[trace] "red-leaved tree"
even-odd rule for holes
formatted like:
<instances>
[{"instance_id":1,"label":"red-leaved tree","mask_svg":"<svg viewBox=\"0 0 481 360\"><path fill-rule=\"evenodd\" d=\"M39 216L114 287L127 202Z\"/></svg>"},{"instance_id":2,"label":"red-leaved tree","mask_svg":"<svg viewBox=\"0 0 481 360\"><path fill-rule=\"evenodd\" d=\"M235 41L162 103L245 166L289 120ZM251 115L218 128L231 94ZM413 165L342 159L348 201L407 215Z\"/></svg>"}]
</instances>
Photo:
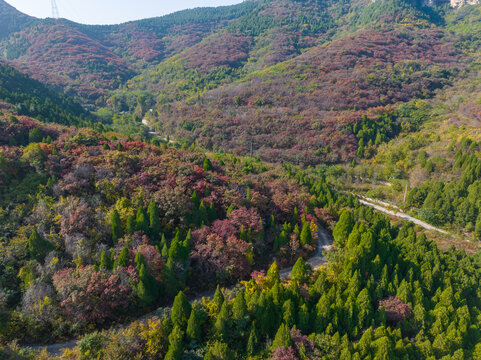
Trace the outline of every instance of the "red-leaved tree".
<instances>
[{"instance_id":1,"label":"red-leaved tree","mask_svg":"<svg viewBox=\"0 0 481 360\"><path fill-rule=\"evenodd\" d=\"M77 269L64 269L56 273L53 277L53 283L57 292L66 316L85 322L101 324L107 319L112 317L115 312L124 309L128 306L131 295L131 290L128 284L124 281L118 275L100 271L96 271L93 266L82 266Z\"/></svg>"}]
</instances>

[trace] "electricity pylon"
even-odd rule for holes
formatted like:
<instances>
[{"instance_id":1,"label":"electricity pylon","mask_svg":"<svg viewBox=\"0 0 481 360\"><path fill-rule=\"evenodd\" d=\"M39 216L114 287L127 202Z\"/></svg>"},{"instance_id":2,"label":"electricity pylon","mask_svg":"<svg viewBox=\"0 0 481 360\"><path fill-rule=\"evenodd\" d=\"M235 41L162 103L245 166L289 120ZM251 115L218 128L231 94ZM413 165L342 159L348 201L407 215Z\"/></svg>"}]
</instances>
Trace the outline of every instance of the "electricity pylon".
<instances>
[{"instance_id":1,"label":"electricity pylon","mask_svg":"<svg viewBox=\"0 0 481 360\"><path fill-rule=\"evenodd\" d=\"M57 19L59 18L59 13L57 5L56 0L51 0L52 16L52 18Z\"/></svg>"}]
</instances>

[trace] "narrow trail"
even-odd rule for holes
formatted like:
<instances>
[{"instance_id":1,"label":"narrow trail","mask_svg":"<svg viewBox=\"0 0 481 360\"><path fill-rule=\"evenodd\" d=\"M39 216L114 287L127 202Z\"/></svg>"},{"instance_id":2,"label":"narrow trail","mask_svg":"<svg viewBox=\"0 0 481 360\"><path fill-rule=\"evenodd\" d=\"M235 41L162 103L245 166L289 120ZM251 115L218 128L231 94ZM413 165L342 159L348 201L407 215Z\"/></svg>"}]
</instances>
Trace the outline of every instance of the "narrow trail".
<instances>
[{"instance_id":1,"label":"narrow trail","mask_svg":"<svg viewBox=\"0 0 481 360\"><path fill-rule=\"evenodd\" d=\"M162 140L168 142L172 144L176 142L175 141L166 137L163 136L154 131L149 125L147 120L146 119L142 119L142 124L148 127L149 129L149 134Z\"/></svg>"},{"instance_id":2,"label":"narrow trail","mask_svg":"<svg viewBox=\"0 0 481 360\"><path fill-rule=\"evenodd\" d=\"M439 232L443 234L449 234L448 232L442 229L438 228L423 221L413 217L403 212L398 208L394 205L382 202L375 202L375 200L368 198L364 198L358 197L361 204L371 207L386 214L404 219L405 220L410 221L428 230L433 230ZM390 210L383 206L390 206L396 209L394 210Z\"/></svg>"},{"instance_id":3,"label":"narrow trail","mask_svg":"<svg viewBox=\"0 0 481 360\"><path fill-rule=\"evenodd\" d=\"M318 231L317 247L314 256L307 260L307 264L308 262L314 270L326 264L327 260L322 252L331 250L332 246L332 239L326 230L319 226ZM38 345L26 347L35 350L41 350L45 349L52 356L60 356L64 350L73 349L78 344L79 340L73 340L65 342L48 345ZM128 324L120 326L116 326L110 329L118 329L118 330L127 328L132 322L139 321L146 321L158 315L162 309L167 309L170 307L166 307L160 308L148 314L144 315ZM199 301L203 298L211 298L214 296L215 290L211 290L199 294L190 300L191 302L195 301ZM286 280L291 279L292 267L280 270L280 275L282 280Z\"/></svg>"}]
</instances>

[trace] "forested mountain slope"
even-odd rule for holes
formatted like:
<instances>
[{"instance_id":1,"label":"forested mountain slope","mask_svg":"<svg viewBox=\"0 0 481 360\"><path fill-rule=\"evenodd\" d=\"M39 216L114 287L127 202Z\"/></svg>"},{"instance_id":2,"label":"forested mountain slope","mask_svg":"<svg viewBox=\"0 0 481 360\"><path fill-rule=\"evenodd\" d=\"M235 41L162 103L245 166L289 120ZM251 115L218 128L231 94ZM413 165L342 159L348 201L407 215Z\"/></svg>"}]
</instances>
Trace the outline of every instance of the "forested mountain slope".
<instances>
[{"instance_id":1,"label":"forested mountain slope","mask_svg":"<svg viewBox=\"0 0 481 360\"><path fill-rule=\"evenodd\" d=\"M10 111L14 111L20 115L24 115L35 116L39 121L69 125L84 125L90 123L92 126L95 118L90 114L74 99L66 96L16 70L10 66L0 62L0 99ZM8 133L2 133L0 136L8 139Z\"/></svg>"},{"instance_id":2,"label":"forested mountain slope","mask_svg":"<svg viewBox=\"0 0 481 360\"><path fill-rule=\"evenodd\" d=\"M0 47L6 63L0 69L0 358L12 359L48 359L53 357L24 346L81 338L59 358L72 359L257 359L288 360L481 359L480 307L481 169L481 7L475 4L452 8L443 2L294 0L249 1L233 6L185 11L166 16L112 26L86 26L63 20L39 20L22 15L0 1L0 18L7 19ZM434 235L404 221L395 221L359 204L355 197L363 195L390 201L412 215L446 230L456 239L440 250ZM326 265L314 271L302 260L314 254L319 225L332 233L334 244ZM77 102L13 69L10 64L101 108L96 114L127 133L109 131ZM190 303L188 299L220 285L212 298ZM294 265L291 280L281 281L278 269ZM139 127L144 118L157 134ZM155 309L157 317L141 318Z\"/></svg>"},{"instance_id":3,"label":"forested mountain slope","mask_svg":"<svg viewBox=\"0 0 481 360\"><path fill-rule=\"evenodd\" d=\"M17 12L2 0L0 4L0 15L9 20L1 23L7 27L0 40L0 55L9 60L18 68L36 78L48 83L63 86L71 94L76 94L93 102L107 95L109 90L115 89L127 79L144 67L157 63L165 57L177 53L201 40L218 28L224 27L233 19L242 16L256 5L250 2L244 4L228 7L182 11L171 15L113 26L90 26L73 23L69 21L48 19L42 20L31 18Z\"/></svg>"},{"instance_id":4,"label":"forested mountain slope","mask_svg":"<svg viewBox=\"0 0 481 360\"><path fill-rule=\"evenodd\" d=\"M288 266L299 257L313 254L319 224L332 222L333 214L326 207L353 200L333 194L321 179L313 183L305 183L288 168L264 164L254 158L239 158L225 154L207 154L133 140L119 134L109 133L102 134L86 128L79 129L43 124L24 116L8 116L7 112L0 119L0 157L0 314L1 318L0 333L7 341L21 338L23 342L49 341L78 335L93 328L106 326L134 317L153 307L169 303L179 290L192 293L204 291L218 283L228 285L248 278L253 271L265 269L275 258L280 266ZM12 144L11 138L25 140L20 144Z\"/></svg>"}]
</instances>

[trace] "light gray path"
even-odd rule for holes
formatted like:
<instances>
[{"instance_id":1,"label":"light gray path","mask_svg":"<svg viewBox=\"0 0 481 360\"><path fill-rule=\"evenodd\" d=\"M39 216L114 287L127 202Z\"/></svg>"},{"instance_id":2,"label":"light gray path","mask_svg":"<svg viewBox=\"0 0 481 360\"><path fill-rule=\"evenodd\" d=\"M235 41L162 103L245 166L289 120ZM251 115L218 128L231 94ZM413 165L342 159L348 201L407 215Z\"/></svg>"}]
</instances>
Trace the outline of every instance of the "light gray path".
<instances>
[{"instance_id":1,"label":"light gray path","mask_svg":"<svg viewBox=\"0 0 481 360\"><path fill-rule=\"evenodd\" d=\"M383 206L377 203L375 203L373 199L367 199L359 198L360 203L364 205L369 206L373 208L386 214L401 218L405 220L410 221L428 230L433 230L445 234L449 234L448 232L442 229L438 228L423 221L413 217L399 210L390 210ZM389 204L383 203L390 206L393 206Z\"/></svg>"},{"instance_id":2,"label":"light gray path","mask_svg":"<svg viewBox=\"0 0 481 360\"><path fill-rule=\"evenodd\" d=\"M154 131L149 125L148 121L145 119L143 119L141 123L149 128L149 134L155 137L159 138L164 141L171 143L175 143L175 141L169 138L168 140L166 137L162 136Z\"/></svg>"}]
</instances>

